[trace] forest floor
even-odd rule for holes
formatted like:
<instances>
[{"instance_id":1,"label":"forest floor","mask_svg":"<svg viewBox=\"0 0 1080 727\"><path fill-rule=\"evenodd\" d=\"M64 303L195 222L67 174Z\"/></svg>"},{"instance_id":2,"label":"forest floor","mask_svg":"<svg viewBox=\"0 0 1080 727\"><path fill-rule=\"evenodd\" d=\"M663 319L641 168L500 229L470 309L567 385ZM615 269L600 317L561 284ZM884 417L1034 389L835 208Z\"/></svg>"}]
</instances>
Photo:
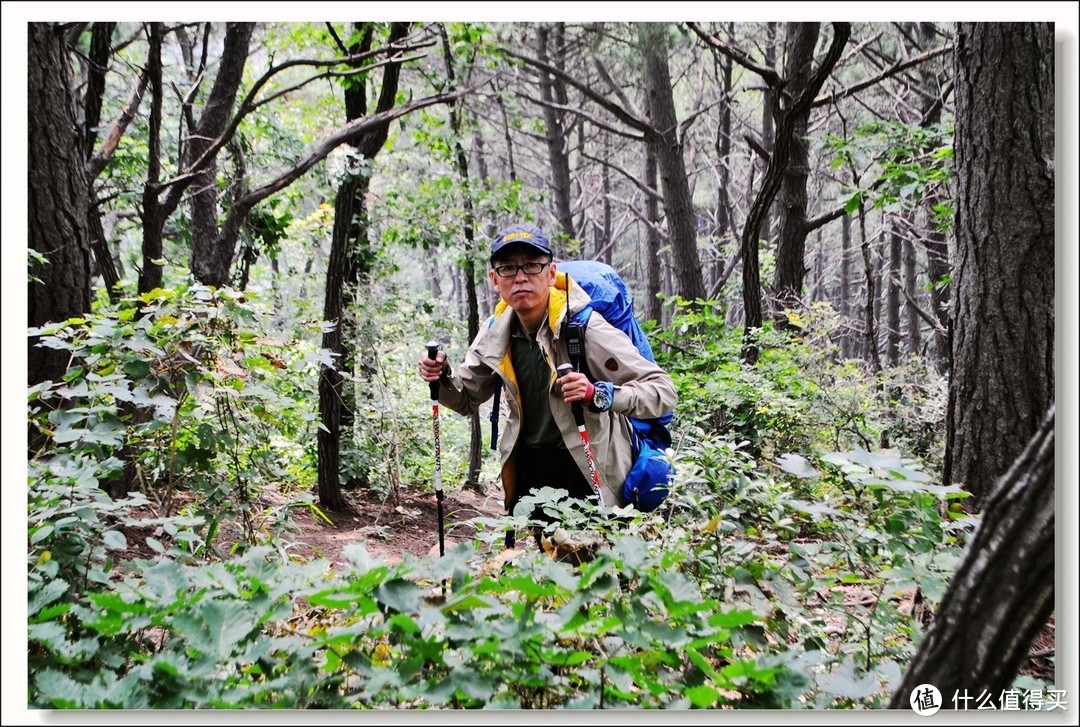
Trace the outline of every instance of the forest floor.
<instances>
[{"instance_id":1,"label":"forest floor","mask_svg":"<svg viewBox=\"0 0 1080 727\"><path fill-rule=\"evenodd\" d=\"M400 562L406 553L417 556L438 552L439 537L437 500L433 492L416 492L403 489L398 491L397 497L360 490L343 491L344 496L352 512L342 513L325 513L330 523L305 508L294 508L292 518L302 531L296 537L300 554L308 557L325 558L337 569L347 565L341 553L345 547L363 541L368 552L373 556L388 563ZM468 521L477 517L496 517L503 514L503 490L497 483L483 487L481 491L465 488L444 492L444 545L447 550L461 542L470 542L477 531Z\"/></svg>"},{"instance_id":2,"label":"forest floor","mask_svg":"<svg viewBox=\"0 0 1080 727\"><path fill-rule=\"evenodd\" d=\"M438 552L437 500L432 492L399 492L397 502L389 495L383 499L366 491L354 490L343 493L355 512L348 514L329 514L332 524L317 518L308 510L296 510L292 515L302 531L296 540L303 544L301 552L310 557L326 557L336 569L348 567L341 550L363 539L369 554L389 563L399 562L405 553L417 556ZM471 540L476 530L467 522L477 516L495 517L503 513L503 491L497 483L479 491L464 488L444 494L445 547ZM1054 614L1029 648L1029 656L1019 673L1046 681L1054 681L1055 619ZM531 537L519 540L519 548L532 546Z\"/></svg>"}]
</instances>

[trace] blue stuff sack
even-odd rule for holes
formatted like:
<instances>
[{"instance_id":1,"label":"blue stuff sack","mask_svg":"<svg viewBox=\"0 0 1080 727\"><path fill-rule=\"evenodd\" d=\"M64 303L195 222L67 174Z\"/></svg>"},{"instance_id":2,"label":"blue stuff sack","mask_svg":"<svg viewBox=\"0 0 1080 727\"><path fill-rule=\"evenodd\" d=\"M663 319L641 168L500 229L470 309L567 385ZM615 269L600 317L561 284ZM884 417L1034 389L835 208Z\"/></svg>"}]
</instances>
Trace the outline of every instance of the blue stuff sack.
<instances>
[{"instance_id":1,"label":"blue stuff sack","mask_svg":"<svg viewBox=\"0 0 1080 727\"><path fill-rule=\"evenodd\" d=\"M634 462L623 485L622 491L623 499L642 512L649 512L656 509L668 495L675 472L672 463L668 460L660 446L670 446L670 434L665 438L666 430L658 437L661 441L650 441L639 428L643 429L642 422L634 421L633 445Z\"/></svg>"}]
</instances>

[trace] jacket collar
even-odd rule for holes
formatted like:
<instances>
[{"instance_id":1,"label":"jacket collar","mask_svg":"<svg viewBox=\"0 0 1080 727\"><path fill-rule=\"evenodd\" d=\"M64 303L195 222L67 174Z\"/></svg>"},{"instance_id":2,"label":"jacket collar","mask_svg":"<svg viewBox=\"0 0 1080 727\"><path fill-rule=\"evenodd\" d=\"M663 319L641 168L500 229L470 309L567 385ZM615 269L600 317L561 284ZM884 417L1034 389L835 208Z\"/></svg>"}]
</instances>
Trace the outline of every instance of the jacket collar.
<instances>
[{"instance_id":1,"label":"jacket collar","mask_svg":"<svg viewBox=\"0 0 1080 727\"><path fill-rule=\"evenodd\" d=\"M591 301L588 294L565 273L557 271L554 282L550 289L547 320L551 341L557 341L560 337L563 322L568 313L573 314L580 310ZM510 310L505 300L500 300L495 306L493 319L484 347L476 352L491 365L500 362L508 349L514 315L503 315Z\"/></svg>"}]
</instances>

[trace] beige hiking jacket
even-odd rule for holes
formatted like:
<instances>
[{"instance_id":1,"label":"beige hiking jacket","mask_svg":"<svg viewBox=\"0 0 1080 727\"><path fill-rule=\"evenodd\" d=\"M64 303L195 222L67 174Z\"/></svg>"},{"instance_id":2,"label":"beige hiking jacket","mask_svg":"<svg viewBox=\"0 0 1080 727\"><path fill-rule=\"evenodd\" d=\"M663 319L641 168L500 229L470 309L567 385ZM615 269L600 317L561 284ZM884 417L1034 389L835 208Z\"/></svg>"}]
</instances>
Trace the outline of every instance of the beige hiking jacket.
<instances>
[{"instance_id":1,"label":"beige hiking jacket","mask_svg":"<svg viewBox=\"0 0 1080 727\"><path fill-rule=\"evenodd\" d=\"M631 428L627 416L652 419L673 411L678 396L670 376L656 364L643 357L630 339L595 312L590 316L585 338L585 354L589 370L596 379L610 381L615 385L612 409L596 414L585 407L585 422L602 487L603 502L607 507L625 505L621 488L631 467ZM493 396L498 378L502 380L507 417L500 444L505 507L512 503L517 489L514 474L515 449L521 423L521 400L510 357L510 339L515 316L501 300L492 319L484 324L460 365L440 381L439 403L465 415L477 411L481 404ZM552 392L558 366L570 362L566 342L559 340L568 308L573 315L590 301L588 295L563 272L557 272L550 296L547 322L537 334L537 340L550 369L549 399L553 416L568 448L587 481L591 481L589 467L570 406Z\"/></svg>"}]
</instances>

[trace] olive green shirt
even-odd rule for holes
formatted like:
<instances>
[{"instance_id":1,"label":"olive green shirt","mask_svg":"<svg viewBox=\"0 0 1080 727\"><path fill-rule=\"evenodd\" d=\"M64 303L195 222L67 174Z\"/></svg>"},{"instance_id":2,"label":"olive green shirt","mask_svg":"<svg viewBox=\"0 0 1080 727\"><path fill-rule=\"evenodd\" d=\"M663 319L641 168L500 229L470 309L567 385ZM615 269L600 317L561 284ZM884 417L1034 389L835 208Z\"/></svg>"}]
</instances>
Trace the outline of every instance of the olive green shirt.
<instances>
[{"instance_id":1,"label":"olive green shirt","mask_svg":"<svg viewBox=\"0 0 1080 727\"><path fill-rule=\"evenodd\" d=\"M518 323L511 334L511 360L521 395L523 422L520 444L530 448L565 448L562 435L551 413L548 392L550 384L551 368L534 336L527 334Z\"/></svg>"}]
</instances>

